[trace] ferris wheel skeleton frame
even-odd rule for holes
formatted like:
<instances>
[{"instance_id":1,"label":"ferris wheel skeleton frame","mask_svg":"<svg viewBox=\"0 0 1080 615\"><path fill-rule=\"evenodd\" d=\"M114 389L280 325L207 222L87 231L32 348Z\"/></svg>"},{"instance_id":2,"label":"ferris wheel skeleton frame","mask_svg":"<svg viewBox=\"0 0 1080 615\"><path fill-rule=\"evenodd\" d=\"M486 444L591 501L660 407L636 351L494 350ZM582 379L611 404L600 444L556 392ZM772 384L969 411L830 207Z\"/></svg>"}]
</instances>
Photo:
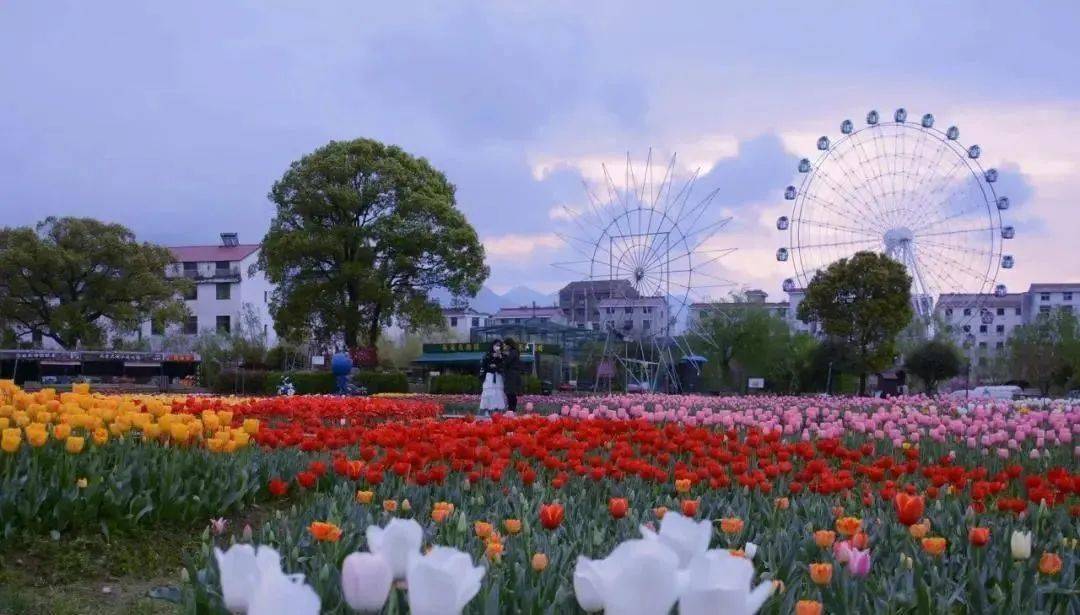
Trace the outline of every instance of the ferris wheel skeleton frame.
<instances>
[{"instance_id":1,"label":"ferris wheel skeleton frame","mask_svg":"<svg viewBox=\"0 0 1080 615\"><path fill-rule=\"evenodd\" d=\"M693 172L679 190L674 192L676 156L671 157L658 184L650 148L640 182L628 153L621 190L604 164L602 168L607 200L601 200L587 183L583 182L588 200L588 211L579 212L562 205L567 217L582 235L555 233L583 259L553 264L591 282L628 282L613 298L627 300L662 298L660 326L629 340L612 326L612 316L599 313L598 296L587 297L586 308L595 310L587 319L597 325L603 320L606 333L603 360L618 361L627 376L627 386L635 385L640 390L655 390L665 382L679 386L673 346L685 356L694 355L686 339L673 335L673 328L686 311L693 294L700 289L731 286L729 282L702 270L732 252L733 248L706 249L705 245L732 219L728 216L703 225L711 203L719 192L718 187L694 203L691 195L700 172ZM608 285L609 294L617 285ZM587 288L591 294L594 287L591 283ZM598 376L593 388L600 385Z\"/></svg>"},{"instance_id":2,"label":"ferris wheel skeleton frame","mask_svg":"<svg viewBox=\"0 0 1080 615\"><path fill-rule=\"evenodd\" d=\"M841 123L841 137L834 142L824 135L817 140L818 157L813 161L803 157L797 169L804 176L799 187L788 185L784 198L794 201L791 217L781 216L776 225L780 231L789 231L789 246L777 250L777 261L792 260L796 278L783 281L786 292L807 285L817 271L860 250L877 250L904 264L912 278L912 298L916 314L930 323L935 299L950 293L950 306L963 309L964 314L973 314L989 290L999 297L1008 294L1004 285L995 283L1000 268L1012 268L1014 257L1003 253L1003 242L1014 237L1015 227L1002 224L1002 212L1009 208L1009 198L996 195L997 169L983 169L978 160L982 152L978 144L966 148L958 143L959 129L953 125L943 132L934 127L934 115L927 113L918 122L909 121L905 108L896 109L892 122L882 122L877 110L868 112L865 126L857 129L850 119Z\"/></svg>"}]
</instances>

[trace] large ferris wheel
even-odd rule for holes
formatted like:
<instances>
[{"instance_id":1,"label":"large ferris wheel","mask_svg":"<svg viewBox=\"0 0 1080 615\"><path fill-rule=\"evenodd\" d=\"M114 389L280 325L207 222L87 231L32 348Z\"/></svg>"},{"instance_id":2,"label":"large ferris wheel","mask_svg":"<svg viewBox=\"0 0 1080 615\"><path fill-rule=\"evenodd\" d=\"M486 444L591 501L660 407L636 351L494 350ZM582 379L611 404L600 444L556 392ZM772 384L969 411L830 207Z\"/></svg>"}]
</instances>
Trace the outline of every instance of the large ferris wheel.
<instances>
[{"instance_id":1,"label":"large ferris wheel","mask_svg":"<svg viewBox=\"0 0 1080 615\"><path fill-rule=\"evenodd\" d=\"M998 171L980 166L981 149L978 145L962 146L958 127L936 128L934 115L927 113L918 121L909 120L906 109L896 109L891 121L883 121L877 111L870 111L862 128L847 119L840 124L840 138L820 137L817 141L818 156L799 161L800 184L787 186L784 197L793 203L792 214L778 218L777 229L789 232L789 244L777 251L777 260L793 262L796 277L784 281L785 290L807 286L816 272L837 260L865 250L881 252L904 264L912 278L912 295L915 312L929 322L936 300L943 294L952 294L951 305L977 308L985 293L1006 294L1004 285L996 284L999 268L1010 269L1015 260L1004 252L1004 242L1015 235L1014 227L1002 223L1002 213L1009 208L1009 198L995 193Z\"/></svg>"}]
</instances>

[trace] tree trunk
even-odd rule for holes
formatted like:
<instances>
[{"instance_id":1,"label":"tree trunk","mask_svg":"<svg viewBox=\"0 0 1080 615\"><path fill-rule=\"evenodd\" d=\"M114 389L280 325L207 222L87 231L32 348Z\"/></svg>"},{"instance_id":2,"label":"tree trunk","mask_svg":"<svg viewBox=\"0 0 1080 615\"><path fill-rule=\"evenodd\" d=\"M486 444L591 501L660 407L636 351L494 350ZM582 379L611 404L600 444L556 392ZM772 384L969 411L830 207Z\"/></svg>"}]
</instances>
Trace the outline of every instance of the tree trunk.
<instances>
[{"instance_id":1,"label":"tree trunk","mask_svg":"<svg viewBox=\"0 0 1080 615\"><path fill-rule=\"evenodd\" d=\"M867 372L863 371L860 372L859 385L859 396L866 396Z\"/></svg>"}]
</instances>

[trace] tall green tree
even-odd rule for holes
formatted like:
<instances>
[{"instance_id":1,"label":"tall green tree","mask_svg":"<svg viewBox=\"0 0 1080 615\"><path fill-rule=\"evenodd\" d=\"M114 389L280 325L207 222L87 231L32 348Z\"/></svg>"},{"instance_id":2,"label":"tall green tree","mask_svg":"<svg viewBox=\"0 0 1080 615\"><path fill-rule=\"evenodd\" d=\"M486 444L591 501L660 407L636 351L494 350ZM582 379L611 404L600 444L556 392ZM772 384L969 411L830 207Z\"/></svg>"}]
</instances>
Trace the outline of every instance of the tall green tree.
<instances>
[{"instance_id":1,"label":"tall green tree","mask_svg":"<svg viewBox=\"0 0 1080 615\"><path fill-rule=\"evenodd\" d=\"M134 234L123 226L88 218L50 217L33 227L0 228L0 311L16 334L38 336L51 339L65 349L103 345L109 329L122 333L132 330L151 318L166 322L180 322L188 313L180 297L190 281L165 278L165 267L173 261L172 254L164 247L136 241Z\"/></svg>"},{"instance_id":2,"label":"tall green tree","mask_svg":"<svg viewBox=\"0 0 1080 615\"><path fill-rule=\"evenodd\" d=\"M896 336L907 326L912 317L910 286L911 279L903 265L882 254L864 251L834 262L825 269L817 272L807 286L805 298L798 307L798 318L804 322L818 321L825 334L849 345L852 350L852 362L859 375L859 394L865 396L868 373L888 366L893 356Z\"/></svg>"},{"instance_id":3,"label":"tall green tree","mask_svg":"<svg viewBox=\"0 0 1080 615\"><path fill-rule=\"evenodd\" d=\"M1043 396L1048 395L1052 385L1064 385L1072 374L1076 363L1077 349L1080 344L1080 327L1074 314L1059 309L1046 313L1040 313L1031 323L1015 328L1008 342L1009 360L1016 376L1038 387Z\"/></svg>"},{"instance_id":4,"label":"tall green tree","mask_svg":"<svg viewBox=\"0 0 1080 615\"><path fill-rule=\"evenodd\" d=\"M905 365L907 371L919 377L923 382L928 394L935 393L939 382L953 377L959 374L963 366L963 360L954 345L945 340L932 339L925 342L913 350L906 356Z\"/></svg>"},{"instance_id":5,"label":"tall green tree","mask_svg":"<svg viewBox=\"0 0 1080 615\"><path fill-rule=\"evenodd\" d=\"M325 340L342 339L348 347L375 347L382 327L393 321L412 327L433 326L441 322L441 309L428 295L436 286L448 289L452 294L473 296L490 273L484 262L484 250L474 229L456 207L454 186L424 159L415 157L398 148L367 139L331 143L294 162L268 194L277 209L261 250L260 265L277 288L271 304L277 333L295 340L310 334Z\"/></svg>"}]
</instances>

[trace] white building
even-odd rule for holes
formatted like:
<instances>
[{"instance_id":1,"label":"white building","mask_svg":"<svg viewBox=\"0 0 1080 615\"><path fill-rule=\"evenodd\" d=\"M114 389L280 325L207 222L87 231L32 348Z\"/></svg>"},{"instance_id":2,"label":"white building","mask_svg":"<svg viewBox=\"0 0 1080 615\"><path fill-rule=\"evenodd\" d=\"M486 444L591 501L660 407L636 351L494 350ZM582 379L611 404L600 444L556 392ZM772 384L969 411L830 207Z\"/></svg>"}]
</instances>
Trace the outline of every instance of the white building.
<instances>
[{"instance_id":1,"label":"white building","mask_svg":"<svg viewBox=\"0 0 1080 615\"><path fill-rule=\"evenodd\" d=\"M719 301L691 304L688 309L688 325L693 327L700 323L702 318L718 313L746 309L761 309L774 316L786 321L791 329L798 332L804 332L816 335L820 331L816 322L805 323L797 319L797 312L798 306L805 297L805 289L792 288L787 291L789 301L773 302L767 301L768 295L764 290L754 289L744 291L744 301Z\"/></svg>"},{"instance_id":2,"label":"white building","mask_svg":"<svg viewBox=\"0 0 1080 615\"><path fill-rule=\"evenodd\" d=\"M559 307L522 306L520 307L502 308L488 320L489 325L499 325L516 324L530 320L537 320L543 322L550 322L567 326L568 322L563 312Z\"/></svg>"},{"instance_id":3,"label":"white building","mask_svg":"<svg viewBox=\"0 0 1080 615\"><path fill-rule=\"evenodd\" d=\"M191 293L184 297L190 314L186 322L179 326L172 326L167 332L157 323L143 323L142 336L149 337L152 347L160 346L165 334L192 336L208 331L227 333L249 326L258 327L259 331L248 331L249 335L263 333L268 347L276 345L276 336L269 308L274 287L256 266L260 248L260 244L240 244L236 233L221 233L221 244L169 247L176 261L165 269L165 277L185 277L193 282ZM250 315L252 322L244 322Z\"/></svg>"},{"instance_id":4,"label":"white building","mask_svg":"<svg viewBox=\"0 0 1080 615\"><path fill-rule=\"evenodd\" d=\"M669 328L669 308L667 302L661 297L612 297L599 300L596 304L604 328L618 333L625 338L643 339L659 335L664 336L673 333ZM579 328L584 328L584 323L578 323Z\"/></svg>"},{"instance_id":5,"label":"white building","mask_svg":"<svg viewBox=\"0 0 1080 615\"><path fill-rule=\"evenodd\" d=\"M1040 313L1047 313L1056 308L1071 312L1077 311L1075 306L1080 305L1080 283L1037 283L1030 286L1028 292L1024 294L1025 301L1024 310L1028 322L1032 320Z\"/></svg>"},{"instance_id":6,"label":"white building","mask_svg":"<svg viewBox=\"0 0 1080 615\"><path fill-rule=\"evenodd\" d=\"M934 310L936 320L943 325L958 346L965 349L970 361L985 366L990 358L1005 352L1006 344L1016 327L1026 324L1024 307L1025 293L1006 294L1002 296L991 294L980 295L970 294L944 293L939 297Z\"/></svg>"},{"instance_id":7,"label":"white building","mask_svg":"<svg viewBox=\"0 0 1080 615\"><path fill-rule=\"evenodd\" d=\"M444 323L442 331L425 332L424 339L430 342L470 342L472 329L488 326L491 315L474 309L470 307L450 307L442 309ZM408 332L404 327L395 323L383 329L381 337L399 345L405 338Z\"/></svg>"}]
</instances>

